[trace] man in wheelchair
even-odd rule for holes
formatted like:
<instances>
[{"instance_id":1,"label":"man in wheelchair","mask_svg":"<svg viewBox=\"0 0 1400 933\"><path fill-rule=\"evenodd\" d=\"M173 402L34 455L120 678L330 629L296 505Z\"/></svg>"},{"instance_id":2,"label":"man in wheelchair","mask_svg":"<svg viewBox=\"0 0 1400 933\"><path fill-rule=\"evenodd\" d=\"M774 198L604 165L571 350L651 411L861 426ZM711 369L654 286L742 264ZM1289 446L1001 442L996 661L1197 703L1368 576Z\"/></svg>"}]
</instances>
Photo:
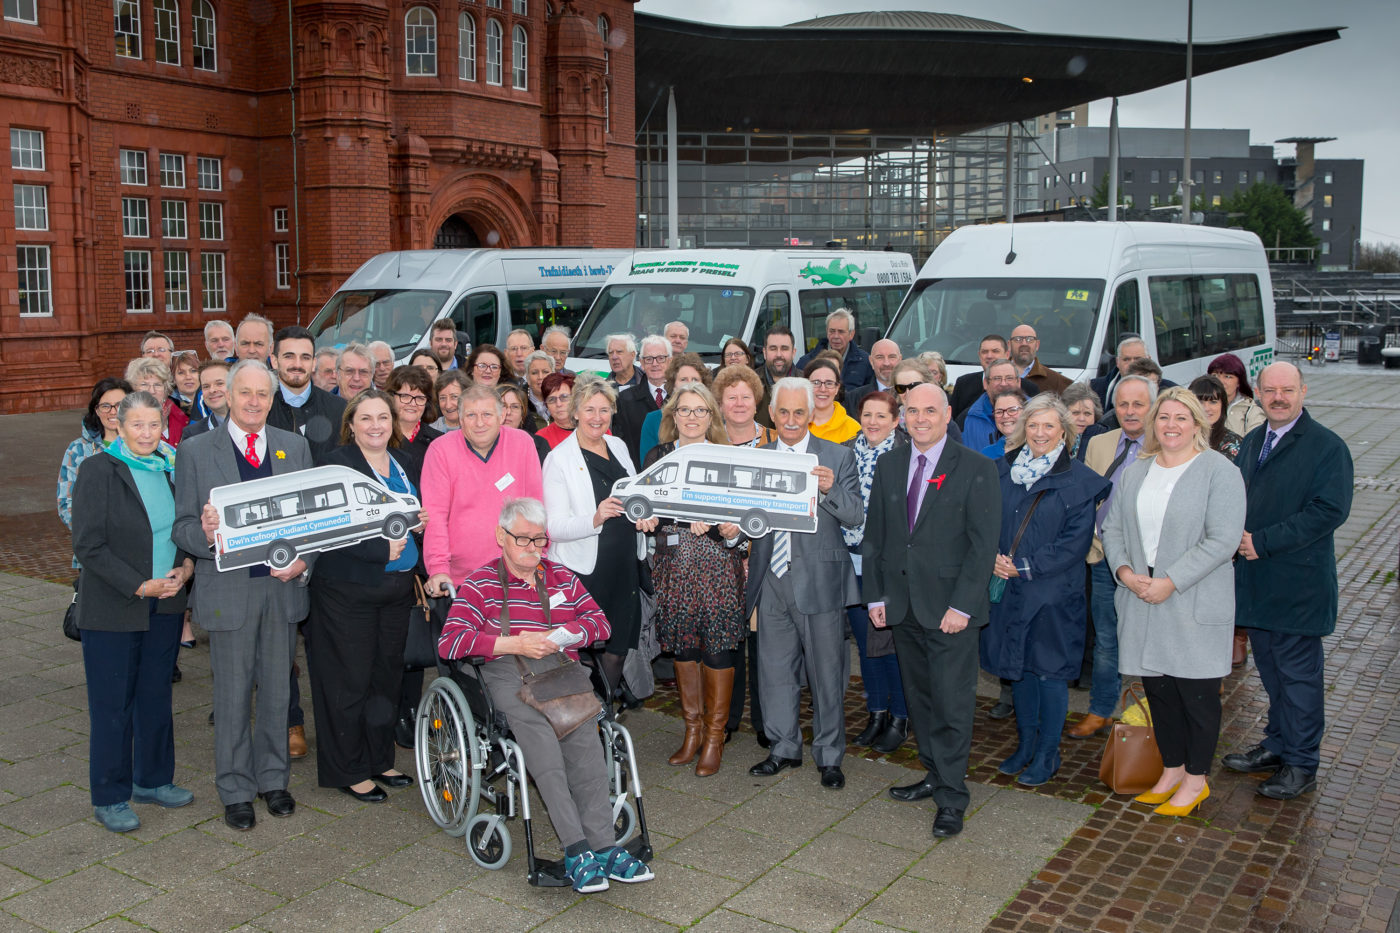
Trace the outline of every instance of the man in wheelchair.
<instances>
[{"instance_id":1,"label":"man in wheelchair","mask_svg":"<svg viewBox=\"0 0 1400 933\"><path fill-rule=\"evenodd\" d=\"M551 708L552 700L539 701L549 691L534 689L535 706L522 699L522 687L564 660L578 666L577 649L609 637L611 626L574 572L541 556L549 544L544 506L534 498L507 499L494 532L502 556L469 574L458 589L440 637L439 652L445 658L481 657L488 660L478 670L494 705L506 718L565 852L564 868L576 892L589 893L608 889L610 880L628 883L652 880L653 871L616 842L606 761L595 724L602 711L562 735L557 713L547 716L539 707Z\"/></svg>"}]
</instances>

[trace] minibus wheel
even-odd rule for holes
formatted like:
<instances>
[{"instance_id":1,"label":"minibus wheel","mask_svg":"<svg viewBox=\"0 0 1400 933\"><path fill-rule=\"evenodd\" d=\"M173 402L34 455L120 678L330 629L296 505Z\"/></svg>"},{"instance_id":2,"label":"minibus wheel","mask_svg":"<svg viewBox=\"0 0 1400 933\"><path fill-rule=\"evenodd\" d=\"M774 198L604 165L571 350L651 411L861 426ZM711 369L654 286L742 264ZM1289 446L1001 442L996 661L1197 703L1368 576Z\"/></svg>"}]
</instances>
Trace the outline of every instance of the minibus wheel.
<instances>
[{"instance_id":1,"label":"minibus wheel","mask_svg":"<svg viewBox=\"0 0 1400 933\"><path fill-rule=\"evenodd\" d=\"M282 570L289 566L295 561L297 556L295 547L285 541L276 541L270 545L267 554L267 561L275 569Z\"/></svg>"},{"instance_id":2,"label":"minibus wheel","mask_svg":"<svg viewBox=\"0 0 1400 933\"><path fill-rule=\"evenodd\" d=\"M631 521L641 521L652 517L652 509L650 504L646 499L635 495L627 500L624 507L626 516Z\"/></svg>"},{"instance_id":3,"label":"minibus wheel","mask_svg":"<svg viewBox=\"0 0 1400 933\"><path fill-rule=\"evenodd\" d=\"M408 521L404 516L395 514L389 517L385 522L383 528L384 537L394 540L402 539L406 536L408 529Z\"/></svg>"},{"instance_id":4,"label":"minibus wheel","mask_svg":"<svg viewBox=\"0 0 1400 933\"><path fill-rule=\"evenodd\" d=\"M740 521L741 530L748 536L752 538L760 537L768 532L769 528L767 519L765 514L758 510L751 510L744 515Z\"/></svg>"}]
</instances>

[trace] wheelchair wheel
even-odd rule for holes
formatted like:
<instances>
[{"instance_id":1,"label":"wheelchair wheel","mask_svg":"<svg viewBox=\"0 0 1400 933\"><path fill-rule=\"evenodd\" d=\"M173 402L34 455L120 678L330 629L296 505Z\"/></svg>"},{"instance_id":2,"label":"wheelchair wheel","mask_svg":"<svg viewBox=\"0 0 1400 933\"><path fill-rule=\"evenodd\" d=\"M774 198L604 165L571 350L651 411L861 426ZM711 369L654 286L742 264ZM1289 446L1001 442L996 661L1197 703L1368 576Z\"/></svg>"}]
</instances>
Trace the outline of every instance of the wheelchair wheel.
<instances>
[{"instance_id":1,"label":"wheelchair wheel","mask_svg":"<svg viewBox=\"0 0 1400 933\"><path fill-rule=\"evenodd\" d=\"M467 701L460 688L449 677L439 677L432 683L417 711L415 753L420 790L426 807L432 820L450 835L459 836L466 832L468 821L476 815L481 789L481 769L475 766L474 755L477 740L475 724Z\"/></svg>"},{"instance_id":2,"label":"wheelchair wheel","mask_svg":"<svg viewBox=\"0 0 1400 933\"><path fill-rule=\"evenodd\" d=\"M511 837L505 825L504 817L497 814L478 814L466 823L466 844L472 859L483 868L490 870L499 870L509 861L512 851Z\"/></svg>"},{"instance_id":3,"label":"wheelchair wheel","mask_svg":"<svg viewBox=\"0 0 1400 933\"><path fill-rule=\"evenodd\" d=\"M620 797L613 802L615 844L622 845L628 841L637 830L638 824L637 812L632 801L626 797Z\"/></svg>"}]
</instances>

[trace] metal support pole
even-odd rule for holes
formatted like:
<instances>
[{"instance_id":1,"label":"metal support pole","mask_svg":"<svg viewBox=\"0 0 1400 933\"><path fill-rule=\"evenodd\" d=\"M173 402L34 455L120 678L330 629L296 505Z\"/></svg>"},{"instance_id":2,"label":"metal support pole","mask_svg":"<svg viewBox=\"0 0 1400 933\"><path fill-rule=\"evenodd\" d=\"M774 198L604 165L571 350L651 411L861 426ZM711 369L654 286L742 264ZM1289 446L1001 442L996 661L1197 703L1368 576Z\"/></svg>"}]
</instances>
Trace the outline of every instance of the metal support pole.
<instances>
[{"instance_id":1,"label":"metal support pole","mask_svg":"<svg viewBox=\"0 0 1400 933\"><path fill-rule=\"evenodd\" d=\"M1013 143L1013 137L1014 123L1007 123L1006 151L1005 156L1006 160L1004 180L1006 189L1005 195L1005 214L1007 223L1013 223L1015 216L1015 167Z\"/></svg>"},{"instance_id":2,"label":"metal support pole","mask_svg":"<svg viewBox=\"0 0 1400 933\"><path fill-rule=\"evenodd\" d=\"M1111 107L1108 148L1108 211L1107 218L1110 222L1118 220L1119 146L1118 97L1113 97Z\"/></svg>"},{"instance_id":3,"label":"metal support pole","mask_svg":"<svg viewBox=\"0 0 1400 933\"><path fill-rule=\"evenodd\" d=\"M677 128L677 112L674 85L669 89L667 109L667 182L668 232L669 248L676 249L680 248L679 231L678 181Z\"/></svg>"},{"instance_id":4,"label":"metal support pole","mask_svg":"<svg viewBox=\"0 0 1400 933\"><path fill-rule=\"evenodd\" d=\"M1190 223L1192 211L1191 138L1191 84L1193 61L1193 14L1194 0L1188 0L1188 17L1186 59L1185 108L1183 150L1183 164L1181 184L1182 192L1182 204L1181 223Z\"/></svg>"}]
</instances>

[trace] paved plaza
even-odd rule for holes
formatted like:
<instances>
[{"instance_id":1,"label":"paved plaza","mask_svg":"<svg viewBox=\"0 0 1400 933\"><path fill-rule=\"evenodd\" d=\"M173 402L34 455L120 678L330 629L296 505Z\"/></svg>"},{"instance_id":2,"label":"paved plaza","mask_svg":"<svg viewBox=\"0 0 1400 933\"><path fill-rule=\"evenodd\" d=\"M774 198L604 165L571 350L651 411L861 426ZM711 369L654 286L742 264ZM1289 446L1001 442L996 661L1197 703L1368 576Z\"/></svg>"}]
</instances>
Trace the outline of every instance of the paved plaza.
<instances>
[{"instance_id":1,"label":"paved plaza","mask_svg":"<svg viewBox=\"0 0 1400 933\"><path fill-rule=\"evenodd\" d=\"M972 760L972 806L963 835L934 843L930 808L890 801L885 789L918 776L912 741L893 756L849 754L844 791L823 790L810 763L773 781L750 778L745 769L765 755L748 731L734 736L720 774L706 780L664 763L681 734L673 694L663 690L623 720L636 740L658 879L586 897L525 884L522 834L515 823L515 856L502 871L484 871L427 817L417 790L394 791L385 804L363 805L315 783L315 732L303 678L312 756L293 764L292 791L300 804L292 819L272 820L259 803L257 828L242 834L227 829L214 787L207 642L180 656L185 679L174 687L177 782L195 791L195 804L172 812L138 804L141 830L118 836L95 823L88 798L86 700L80 651L58 628L71 589L67 537L53 510L53 485L62 448L78 432L75 412L0 417L0 463L11 492L0 511L0 803L0 931L400 930L772 930L923 931L1386 930L1400 889L1400 791L1394 783L1400 756L1400 638L1395 585L1400 528L1400 373L1340 365L1310 371L1309 410L1348 441L1356 461L1356 496L1351 517L1338 537L1342 607L1337 633L1327 639L1328 726L1318 791L1288 804L1255 796L1254 779L1215 770L1211 797L1192 818L1168 820L1107 791L1096 779L1101 742L1064 743L1064 765L1056 780L1032 791L994 770L1015 743L1014 724L987 719L995 684L983 683ZM1221 755L1257 741L1267 703L1252 664L1227 679ZM849 727L863 726L858 679L848 695ZM557 852L547 819L536 821L538 845L547 855ZM1086 691L1071 691L1072 710L1084 711ZM400 752L399 767L412 771L411 754Z\"/></svg>"}]
</instances>

